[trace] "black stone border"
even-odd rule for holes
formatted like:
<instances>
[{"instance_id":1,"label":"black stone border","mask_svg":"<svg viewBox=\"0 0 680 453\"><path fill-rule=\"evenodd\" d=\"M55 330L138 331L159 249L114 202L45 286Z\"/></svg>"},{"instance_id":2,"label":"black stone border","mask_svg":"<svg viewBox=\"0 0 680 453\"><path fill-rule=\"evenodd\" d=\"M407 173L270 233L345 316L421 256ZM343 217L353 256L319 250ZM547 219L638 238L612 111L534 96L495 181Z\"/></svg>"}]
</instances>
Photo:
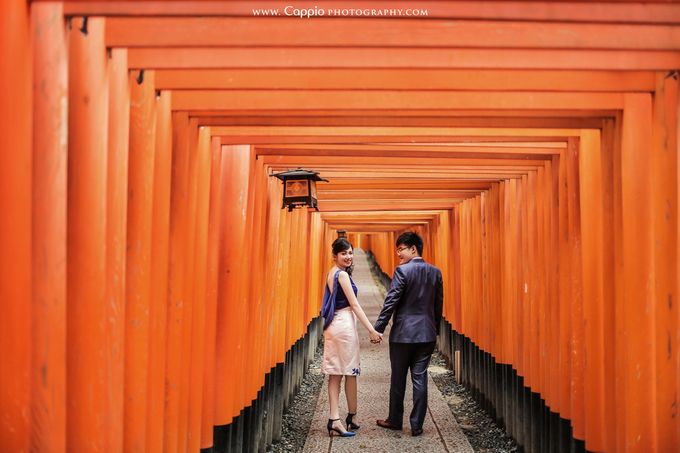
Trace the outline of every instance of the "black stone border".
<instances>
[{"instance_id":1,"label":"black stone border","mask_svg":"<svg viewBox=\"0 0 680 453\"><path fill-rule=\"evenodd\" d=\"M286 353L284 362L276 364L265 376L265 382L258 392L256 398L236 416L230 424L214 427L213 447L201 449L201 453L240 453L265 452L272 443L281 439L283 415L299 390L300 385L309 365L313 361L315 352L323 334L323 320L318 316L309 323L305 336L299 339Z\"/></svg>"},{"instance_id":2,"label":"black stone border","mask_svg":"<svg viewBox=\"0 0 680 453\"><path fill-rule=\"evenodd\" d=\"M450 369L454 369L455 352L460 352L460 376L455 376L466 387L477 402L517 443L521 452L534 453L554 452L559 453L586 453L584 440L575 439L570 421L551 411L541 396L524 385L524 379L509 365L498 364L491 354L484 351L466 336L456 332L448 321L442 319L440 333L437 343L438 348Z\"/></svg>"}]
</instances>

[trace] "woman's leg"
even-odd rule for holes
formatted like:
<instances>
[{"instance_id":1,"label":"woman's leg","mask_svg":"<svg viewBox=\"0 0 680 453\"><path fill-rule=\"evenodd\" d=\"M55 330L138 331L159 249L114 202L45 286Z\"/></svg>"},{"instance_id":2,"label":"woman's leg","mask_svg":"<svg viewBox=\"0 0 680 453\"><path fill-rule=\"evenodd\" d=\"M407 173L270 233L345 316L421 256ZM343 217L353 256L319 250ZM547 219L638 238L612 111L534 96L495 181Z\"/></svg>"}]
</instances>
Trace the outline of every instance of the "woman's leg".
<instances>
[{"instance_id":1,"label":"woman's leg","mask_svg":"<svg viewBox=\"0 0 680 453\"><path fill-rule=\"evenodd\" d=\"M357 376L345 376L345 392L347 400L348 413L353 414L357 413Z\"/></svg>"},{"instance_id":2,"label":"woman's leg","mask_svg":"<svg viewBox=\"0 0 680 453\"><path fill-rule=\"evenodd\" d=\"M329 418L336 421L332 421L332 426L339 429L343 432L345 431L344 427L339 419L339 400L340 388L342 379L342 375L329 375L329 381L328 385L330 413L329 414Z\"/></svg>"},{"instance_id":3,"label":"woman's leg","mask_svg":"<svg viewBox=\"0 0 680 453\"><path fill-rule=\"evenodd\" d=\"M330 411L329 416L330 419L339 419L339 402L340 388L342 377L342 375L329 375L328 391Z\"/></svg>"}]
</instances>

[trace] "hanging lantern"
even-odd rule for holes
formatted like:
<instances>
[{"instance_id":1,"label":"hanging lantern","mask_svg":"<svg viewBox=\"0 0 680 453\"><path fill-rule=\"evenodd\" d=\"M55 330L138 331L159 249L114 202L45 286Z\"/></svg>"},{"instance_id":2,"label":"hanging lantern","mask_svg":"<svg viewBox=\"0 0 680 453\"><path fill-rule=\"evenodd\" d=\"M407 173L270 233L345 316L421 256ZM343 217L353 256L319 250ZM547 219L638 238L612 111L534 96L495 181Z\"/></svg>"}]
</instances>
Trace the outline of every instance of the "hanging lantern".
<instances>
[{"instance_id":1,"label":"hanging lantern","mask_svg":"<svg viewBox=\"0 0 680 453\"><path fill-rule=\"evenodd\" d=\"M338 238L347 238L347 234L346 230L337 230L337 234Z\"/></svg>"},{"instance_id":2,"label":"hanging lantern","mask_svg":"<svg viewBox=\"0 0 680 453\"><path fill-rule=\"evenodd\" d=\"M316 185L316 181L328 181L320 177L319 173L312 171L299 168L297 169L270 175L282 180L284 185L282 209L287 207L289 212L295 208L307 206L318 210L317 202L318 204Z\"/></svg>"}]
</instances>

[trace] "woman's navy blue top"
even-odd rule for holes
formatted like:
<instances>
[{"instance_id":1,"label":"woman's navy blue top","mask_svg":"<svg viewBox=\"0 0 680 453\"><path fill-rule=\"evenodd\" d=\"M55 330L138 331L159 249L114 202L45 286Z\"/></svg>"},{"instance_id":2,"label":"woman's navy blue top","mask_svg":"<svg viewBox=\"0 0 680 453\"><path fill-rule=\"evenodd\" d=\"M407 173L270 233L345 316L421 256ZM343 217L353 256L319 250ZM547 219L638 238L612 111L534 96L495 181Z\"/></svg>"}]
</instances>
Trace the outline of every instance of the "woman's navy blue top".
<instances>
[{"instance_id":1,"label":"woman's navy blue top","mask_svg":"<svg viewBox=\"0 0 680 453\"><path fill-rule=\"evenodd\" d=\"M338 284L338 291L336 295L335 308L336 311L350 306L349 302L345 293L342 287ZM350 275L350 280L353 291L355 296L358 294L358 290Z\"/></svg>"}]
</instances>

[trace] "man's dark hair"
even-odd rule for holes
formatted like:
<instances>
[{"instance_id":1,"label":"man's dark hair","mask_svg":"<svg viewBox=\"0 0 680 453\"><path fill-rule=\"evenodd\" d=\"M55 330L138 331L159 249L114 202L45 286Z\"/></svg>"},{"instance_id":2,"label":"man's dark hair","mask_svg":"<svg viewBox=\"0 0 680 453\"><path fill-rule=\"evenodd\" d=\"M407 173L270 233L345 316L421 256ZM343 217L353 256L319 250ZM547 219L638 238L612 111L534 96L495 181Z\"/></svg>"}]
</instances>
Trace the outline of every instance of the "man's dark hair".
<instances>
[{"instance_id":1,"label":"man's dark hair","mask_svg":"<svg viewBox=\"0 0 680 453\"><path fill-rule=\"evenodd\" d=\"M396 247L399 247L400 245L404 245L408 247L415 246L418 253L418 255L422 256L423 250L423 241L421 237L417 233L413 232L405 232L398 237L396 241Z\"/></svg>"}]
</instances>

